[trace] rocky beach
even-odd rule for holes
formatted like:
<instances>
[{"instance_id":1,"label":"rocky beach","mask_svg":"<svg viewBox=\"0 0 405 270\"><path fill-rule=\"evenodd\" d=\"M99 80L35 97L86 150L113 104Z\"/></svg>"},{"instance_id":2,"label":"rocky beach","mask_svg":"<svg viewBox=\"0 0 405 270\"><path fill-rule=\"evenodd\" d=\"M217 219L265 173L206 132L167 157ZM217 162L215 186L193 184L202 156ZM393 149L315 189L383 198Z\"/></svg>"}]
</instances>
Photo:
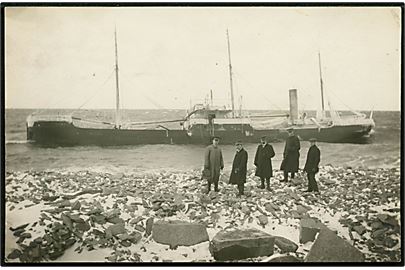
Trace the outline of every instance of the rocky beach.
<instances>
[{"instance_id":1,"label":"rocky beach","mask_svg":"<svg viewBox=\"0 0 405 270\"><path fill-rule=\"evenodd\" d=\"M401 257L400 193L400 168L355 168L327 165L322 167L317 177L320 194L306 192L307 182L305 175L300 174L288 184L280 182L283 173L275 170L275 177L271 179L271 191L257 189L258 182L252 170L249 171L245 188L245 196L237 197L237 187L227 184L227 174L221 176L220 191L205 194L206 186L199 170L159 170L123 173L112 173L88 170L36 170L7 172L5 180L6 234L6 262L205 262L228 261L267 262L399 262Z\"/></svg>"}]
</instances>

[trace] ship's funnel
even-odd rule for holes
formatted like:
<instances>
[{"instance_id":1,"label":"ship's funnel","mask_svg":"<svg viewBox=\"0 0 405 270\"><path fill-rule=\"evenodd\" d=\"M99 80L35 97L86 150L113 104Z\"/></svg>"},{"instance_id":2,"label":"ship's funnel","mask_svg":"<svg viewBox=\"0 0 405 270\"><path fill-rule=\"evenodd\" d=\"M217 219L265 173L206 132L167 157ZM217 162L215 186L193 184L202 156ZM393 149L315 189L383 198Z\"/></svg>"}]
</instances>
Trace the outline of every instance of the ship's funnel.
<instances>
[{"instance_id":1,"label":"ship's funnel","mask_svg":"<svg viewBox=\"0 0 405 270\"><path fill-rule=\"evenodd\" d=\"M297 93L297 89L290 89L289 92L290 111L290 118L293 125L298 118L298 108Z\"/></svg>"}]
</instances>

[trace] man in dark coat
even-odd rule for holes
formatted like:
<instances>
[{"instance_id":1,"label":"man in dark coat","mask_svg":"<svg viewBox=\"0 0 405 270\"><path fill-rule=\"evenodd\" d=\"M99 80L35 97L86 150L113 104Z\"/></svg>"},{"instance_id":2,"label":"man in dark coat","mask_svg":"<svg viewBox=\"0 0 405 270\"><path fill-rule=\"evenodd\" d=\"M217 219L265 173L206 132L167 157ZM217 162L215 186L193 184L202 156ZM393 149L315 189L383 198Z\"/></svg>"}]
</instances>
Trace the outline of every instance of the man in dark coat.
<instances>
[{"instance_id":1,"label":"man in dark coat","mask_svg":"<svg viewBox=\"0 0 405 270\"><path fill-rule=\"evenodd\" d=\"M275 155L274 149L271 145L267 143L267 139L264 135L261 139L261 143L258 145L257 150L255 155L254 164L256 167L256 171L255 175L259 177L260 177L261 183L260 187L258 188L264 189L265 187L264 182L266 181L267 186L267 190L270 190L270 179L273 175L272 170L272 164L271 160Z\"/></svg>"},{"instance_id":2,"label":"man in dark coat","mask_svg":"<svg viewBox=\"0 0 405 270\"><path fill-rule=\"evenodd\" d=\"M298 172L299 162L299 158L300 142L298 137L294 134L294 129L290 128L286 131L288 131L289 135L287 139L286 140L285 146L283 154L283 160L281 164L281 168L280 169L284 171L284 182L288 182L288 175L289 171L291 174L291 178L294 178L296 172Z\"/></svg>"},{"instance_id":3,"label":"man in dark coat","mask_svg":"<svg viewBox=\"0 0 405 270\"><path fill-rule=\"evenodd\" d=\"M310 147L307 154L306 164L305 165L304 170L307 174L308 182L308 188L307 192L313 192L311 191L319 192L315 177L315 175L319 170L318 166L320 161L320 151L318 147L316 145L316 139L311 137L310 142L311 146Z\"/></svg>"},{"instance_id":4,"label":"man in dark coat","mask_svg":"<svg viewBox=\"0 0 405 270\"><path fill-rule=\"evenodd\" d=\"M243 148L241 140L235 143L236 147L236 153L233 161L232 170L230 177L229 183L231 184L235 184L238 186L238 190L239 192L238 196L240 196L244 194L244 184L246 181L247 168L248 154Z\"/></svg>"},{"instance_id":5,"label":"man in dark coat","mask_svg":"<svg viewBox=\"0 0 405 270\"><path fill-rule=\"evenodd\" d=\"M211 184L214 183L215 191L217 192L219 191L218 187L218 183L220 175L220 172L224 167L223 157L222 152L218 145L219 143L219 137L213 137L212 141L212 145L210 145L206 148L205 153L204 169L210 171L210 177L206 180L208 180L208 189L207 193L209 193L211 189Z\"/></svg>"}]
</instances>

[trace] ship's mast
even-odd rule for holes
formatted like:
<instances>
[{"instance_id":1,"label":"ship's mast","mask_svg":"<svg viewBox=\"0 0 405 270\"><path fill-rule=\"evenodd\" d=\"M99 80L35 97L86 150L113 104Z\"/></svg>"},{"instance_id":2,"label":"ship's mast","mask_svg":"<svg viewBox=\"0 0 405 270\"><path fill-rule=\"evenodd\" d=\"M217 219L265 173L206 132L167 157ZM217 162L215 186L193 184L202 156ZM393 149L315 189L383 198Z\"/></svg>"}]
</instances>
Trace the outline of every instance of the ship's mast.
<instances>
[{"instance_id":1,"label":"ship's mast","mask_svg":"<svg viewBox=\"0 0 405 270\"><path fill-rule=\"evenodd\" d=\"M119 87L118 62L117 42L116 28L114 34L115 40L115 64L116 82L116 107L115 124L115 128L119 128L120 117L119 112L120 107L119 92Z\"/></svg>"},{"instance_id":2,"label":"ship's mast","mask_svg":"<svg viewBox=\"0 0 405 270\"><path fill-rule=\"evenodd\" d=\"M242 118L242 112L243 98L241 94L240 98L240 102L239 113L239 117Z\"/></svg>"},{"instance_id":3,"label":"ship's mast","mask_svg":"<svg viewBox=\"0 0 405 270\"><path fill-rule=\"evenodd\" d=\"M324 99L323 84L322 74L321 63L321 59L320 52L318 52L319 64L320 79L321 93L321 97L322 113L322 117L325 117Z\"/></svg>"},{"instance_id":4,"label":"ship's mast","mask_svg":"<svg viewBox=\"0 0 405 270\"><path fill-rule=\"evenodd\" d=\"M232 115L233 119L235 117L234 108L234 96L233 89L232 72L231 58L230 47L229 37L228 28L227 30L227 39L228 49L229 65L230 83L231 96L232 110Z\"/></svg>"}]
</instances>

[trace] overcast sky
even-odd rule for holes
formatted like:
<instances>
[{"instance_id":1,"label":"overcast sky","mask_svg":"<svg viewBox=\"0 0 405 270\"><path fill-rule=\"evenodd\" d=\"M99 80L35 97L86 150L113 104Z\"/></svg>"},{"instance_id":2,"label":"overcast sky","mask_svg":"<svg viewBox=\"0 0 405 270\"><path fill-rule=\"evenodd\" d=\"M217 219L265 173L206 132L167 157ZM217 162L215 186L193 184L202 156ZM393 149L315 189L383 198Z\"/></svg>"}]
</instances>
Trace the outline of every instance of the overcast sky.
<instances>
[{"instance_id":1,"label":"overcast sky","mask_svg":"<svg viewBox=\"0 0 405 270\"><path fill-rule=\"evenodd\" d=\"M288 109L288 89L298 88L299 109L319 109L321 103L318 60L318 51L321 51L325 95L336 109L379 110L400 110L400 8L288 7L201 7L185 8L181 7L61 8L18 8L6 7L6 108L111 108L115 107L114 46L114 28L116 24L118 39L119 80L122 107L128 109L160 108L187 109L191 99L195 101L202 100L212 88L216 104L230 104L230 92L226 32L229 28L236 107L238 98L242 94L244 107L248 109Z\"/></svg>"}]
</instances>

